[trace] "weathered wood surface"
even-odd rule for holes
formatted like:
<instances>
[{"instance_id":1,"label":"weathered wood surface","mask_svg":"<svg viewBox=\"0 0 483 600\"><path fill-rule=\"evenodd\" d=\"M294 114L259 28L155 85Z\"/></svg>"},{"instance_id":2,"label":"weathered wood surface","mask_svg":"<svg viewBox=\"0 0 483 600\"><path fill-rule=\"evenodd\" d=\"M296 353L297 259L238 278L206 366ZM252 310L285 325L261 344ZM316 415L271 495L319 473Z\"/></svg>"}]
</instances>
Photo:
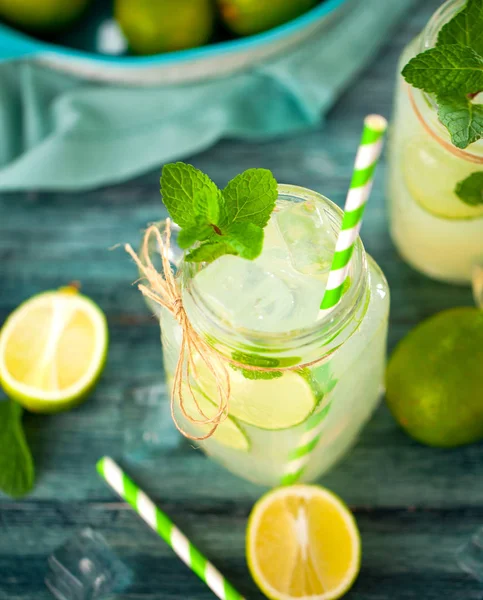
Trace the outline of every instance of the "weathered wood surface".
<instances>
[{"instance_id":1,"label":"weathered wood surface","mask_svg":"<svg viewBox=\"0 0 483 600\"><path fill-rule=\"evenodd\" d=\"M35 492L22 502L0 497L0 600L47 600L50 596L43 583L48 555L73 531L89 524L102 532L136 573L135 585L121 597L132 600L210 599L212 595L98 478L94 462L105 453L120 455L119 405L127 389L137 383L148 383L162 376L158 328L148 313L138 292L130 285L137 274L122 250L105 250L125 240L136 244L144 224L162 217L157 170L125 184L79 194L24 193L0 195L0 323L25 297L75 279L81 280L86 293L99 303L108 316L111 338L109 358L105 373L92 399L75 411L51 417L27 415L26 428L36 461L38 477ZM362 531L363 559L361 575L347 598L351 600L481 600L483 590L457 567L453 552L483 521L483 444L450 451L428 449L412 441L402 434L383 405L362 435L357 447L322 481L351 504ZM342 205L350 174L363 116L374 111L390 116L396 62L401 49L420 29L440 2L430 0L420 3L392 35L372 65L364 71L333 108L324 128L287 140L263 143L224 142L188 160L210 174L220 186L243 169L257 165L271 168L278 180L317 189ZM263 490L232 476L191 448L185 440L161 453L157 461L141 465L124 461L124 465L249 599L261 598L248 574L244 557L244 534L247 514ZM383 159L363 228L363 240L386 274L393 294L389 342L390 349L418 321L446 307L471 304L470 289L440 285L415 273L399 259L388 237L384 199L385 163Z\"/></svg>"}]
</instances>

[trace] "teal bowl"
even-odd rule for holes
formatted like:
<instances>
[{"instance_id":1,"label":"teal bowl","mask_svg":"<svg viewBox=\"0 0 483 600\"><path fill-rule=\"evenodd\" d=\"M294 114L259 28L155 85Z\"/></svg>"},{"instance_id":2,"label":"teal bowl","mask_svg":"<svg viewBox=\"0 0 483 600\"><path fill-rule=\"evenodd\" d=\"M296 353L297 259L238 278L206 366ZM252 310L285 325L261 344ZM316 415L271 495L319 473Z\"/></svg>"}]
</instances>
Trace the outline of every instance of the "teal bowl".
<instances>
[{"instance_id":1,"label":"teal bowl","mask_svg":"<svg viewBox=\"0 0 483 600\"><path fill-rule=\"evenodd\" d=\"M115 36L116 32L108 4L96 3L76 30L56 38L55 42L36 39L0 23L0 61L29 58L61 71L101 81L132 85L151 85L174 84L225 76L251 67L291 48L328 28L344 7L348 9L352 0L324 0L311 10L296 19L263 33L242 38L220 40L201 47L151 56L134 56L127 54L109 55L98 50L102 47L102 35L109 30Z\"/></svg>"}]
</instances>

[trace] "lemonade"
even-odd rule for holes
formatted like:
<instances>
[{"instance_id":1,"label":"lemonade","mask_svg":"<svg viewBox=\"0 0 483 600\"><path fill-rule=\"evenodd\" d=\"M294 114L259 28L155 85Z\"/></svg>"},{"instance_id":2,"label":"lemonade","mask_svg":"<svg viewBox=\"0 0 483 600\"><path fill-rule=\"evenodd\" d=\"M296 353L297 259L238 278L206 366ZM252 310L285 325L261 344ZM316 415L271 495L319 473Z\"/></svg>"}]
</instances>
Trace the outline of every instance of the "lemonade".
<instances>
[{"instance_id":1,"label":"lemonade","mask_svg":"<svg viewBox=\"0 0 483 600\"><path fill-rule=\"evenodd\" d=\"M475 172L483 172L483 140L479 140L462 149L454 145L447 130L438 119L435 98L407 84L400 76L396 94L395 114L390 142L390 164L388 190L392 238L404 259L415 268L434 278L453 283L465 284L470 282L472 266L483 258L483 203L471 204L465 202L456 194L457 186ZM419 37L406 48L401 58L398 72L417 54L434 46L439 30L466 4L461 0L451 0L442 6ZM483 102L483 94L479 94L472 102L477 103Z\"/></svg>"},{"instance_id":2,"label":"lemonade","mask_svg":"<svg viewBox=\"0 0 483 600\"><path fill-rule=\"evenodd\" d=\"M227 360L230 382L229 415L212 437L200 443L204 451L234 473L259 484L278 485L286 472L289 455L299 446L310 419L317 417L321 434L301 477L302 481L312 481L333 465L350 447L378 404L384 375L389 296L387 284L381 271L357 240L350 271L350 279L340 303L329 315L321 318L319 308L324 291L342 215L341 210L321 195L303 188L281 185L277 205L266 229L262 254L252 262L230 255L224 255L208 264L187 263L176 251L172 255L185 309L194 329ZM217 409L216 382L202 361L195 359L196 373L191 382L193 394L183 393L187 415L194 415L200 408L206 416L213 416ZM172 383L180 351L182 329L167 310L153 305L160 318L165 369L168 382ZM176 416L181 426L193 435L205 434L209 426L190 423L178 409ZM268 367L272 372L253 370ZM278 367L289 370L274 371Z\"/></svg>"}]
</instances>

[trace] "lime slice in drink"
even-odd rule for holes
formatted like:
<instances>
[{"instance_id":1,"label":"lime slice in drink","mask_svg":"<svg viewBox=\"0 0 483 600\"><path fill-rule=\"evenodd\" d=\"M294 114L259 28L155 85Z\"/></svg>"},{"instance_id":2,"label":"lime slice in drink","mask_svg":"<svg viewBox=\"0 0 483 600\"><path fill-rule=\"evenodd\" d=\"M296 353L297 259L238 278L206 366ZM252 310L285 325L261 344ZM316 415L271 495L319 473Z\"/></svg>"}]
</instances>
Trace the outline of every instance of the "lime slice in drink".
<instances>
[{"instance_id":1,"label":"lime slice in drink","mask_svg":"<svg viewBox=\"0 0 483 600\"><path fill-rule=\"evenodd\" d=\"M334 600L343 596L353 584L360 568L361 546L360 535L354 518L343 502L329 490L314 485L294 485L271 490L255 504L249 519L246 538L247 563L253 578L263 593L272 600Z\"/></svg>"},{"instance_id":2,"label":"lime slice in drink","mask_svg":"<svg viewBox=\"0 0 483 600\"><path fill-rule=\"evenodd\" d=\"M223 445L230 448L242 451L249 451L250 445L247 436L233 418L228 416L217 428L211 438ZM211 418L216 415L218 408L199 391L193 387L191 393L187 385L183 383L183 404L186 412L192 419L202 420L204 417L200 413L200 409L206 417ZM212 425L191 424L193 428L198 432L207 433L212 429ZM195 399L198 404L196 407Z\"/></svg>"},{"instance_id":3,"label":"lime slice in drink","mask_svg":"<svg viewBox=\"0 0 483 600\"><path fill-rule=\"evenodd\" d=\"M0 381L7 394L33 412L55 412L69 408L82 401L93 387L101 372L106 358L108 342L108 333L106 319L100 308L92 301L79 293L74 286L37 295L20 305L7 319L0 334Z\"/></svg>"},{"instance_id":4,"label":"lime slice in drink","mask_svg":"<svg viewBox=\"0 0 483 600\"><path fill-rule=\"evenodd\" d=\"M230 382L230 392L229 409L230 415L243 422L263 429L272 430L286 429L297 425L305 421L313 413L318 401L310 385L303 376L294 371L285 371L281 377L269 379L247 379L241 371L228 367ZM197 384L206 396L213 401L218 397L218 393L215 379L202 360L198 360L196 366L198 375Z\"/></svg>"},{"instance_id":5,"label":"lime slice in drink","mask_svg":"<svg viewBox=\"0 0 483 600\"><path fill-rule=\"evenodd\" d=\"M410 138L404 148L402 157L404 178L408 189L414 200L426 211L438 217L449 219L471 219L483 216L483 205L477 206L472 206L462 201L454 192L457 183L465 179L471 172L466 165L462 167L462 160L455 156L449 155L447 151L433 143L429 143L425 137Z\"/></svg>"}]
</instances>

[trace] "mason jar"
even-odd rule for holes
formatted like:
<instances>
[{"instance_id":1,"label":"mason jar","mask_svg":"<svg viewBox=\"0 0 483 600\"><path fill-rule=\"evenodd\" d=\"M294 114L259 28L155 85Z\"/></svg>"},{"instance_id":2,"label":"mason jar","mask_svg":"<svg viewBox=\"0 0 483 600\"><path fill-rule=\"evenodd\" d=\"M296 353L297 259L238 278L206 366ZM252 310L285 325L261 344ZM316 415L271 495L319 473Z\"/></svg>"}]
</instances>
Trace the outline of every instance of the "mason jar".
<instances>
[{"instance_id":1,"label":"mason jar","mask_svg":"<svg viewBox=\"0 0 483 600\"><path fill-rule=\"evenodd\" d=\"M365 251L359 237L356 242L349 275L341 301L330 313L316 319L308 315L317 315L342 219L342 211L324 196L301 187L280 185L276 209L266 230L262 255L253 262L234 257L218 259L209 265L185 262L176 242L176 228L172 226L170 259L182 297L184 308L194 329L225 366L231 384L227 417L208 439L195 442L212 458L237 475L262 485L271 486L298 481L307 482L316 479L336 463L349 449L378 404L383 388L389 303L388 285L379 267ZM174 415L179 426L194 438L204 437L212 426L193 422L216 415L219 401L215 380L199 357L195 356L190 385L182 381L183 412L178 393L174 398ZM183 337L181 326L168 310L149 300L148 303L159 318L166 380L172 389ZM288 288L281 287L276 279L281 274ZM222 296L227 290L231 295L223 307ZM263 327L257 324L261 314L267 321ZM153 244L150 248L153 263L157 258ZM157 224L163 234L165 221ZM249 296L256 282L256 296ZM283 241L276 236L283 228ZM295 256L296 265L289 264Z\"/></svg>"},{"instance_id":2,"label":"mason jar","mask_svg":"<svg viewBox=\"0 0 483 600\"><path fill-rule=\"evenodd\" d=\"M477 141L463 150L453 145L448 131L438 119L436 102L433 96L411 86L399 74L396 92L394 117L390 134L389 151L388 191L391 236L400 254L410 265L430 277L455 284L466 284L470 282L472 267L483 259L483 204L471 205L461 200L455 192L459 183L472 174L483 170L483 140ZM407 46L403 52L398 66L398 73L416 55L435 46L440 29L466 4L466 0L447 0L433 16L422 33Z\"/></svg>"}]
</instances>

